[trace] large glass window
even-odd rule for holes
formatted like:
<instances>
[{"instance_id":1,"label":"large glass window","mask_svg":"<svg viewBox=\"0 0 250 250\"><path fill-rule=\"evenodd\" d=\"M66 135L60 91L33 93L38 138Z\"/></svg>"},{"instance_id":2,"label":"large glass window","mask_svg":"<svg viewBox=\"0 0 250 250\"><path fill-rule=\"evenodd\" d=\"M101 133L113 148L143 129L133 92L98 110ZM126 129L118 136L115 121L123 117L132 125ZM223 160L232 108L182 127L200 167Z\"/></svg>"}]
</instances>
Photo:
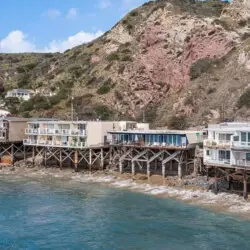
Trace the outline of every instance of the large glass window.
<instances>
[{"instance_id":1,"label":"large glass window","mask_svg":"<svg viewBox=\"0 0 250 250\"><path fill-rule=\"evenodd\" d=\"M242 142L246 142L246 132L241 132L241 140Z\"/></svg>"},{"instance_id":2,"label":"large glass window","mask_svg":"<svg viewBox=\"0 0 250 250\"><path fill-rule=\"evenodd\" d=\"M250 161L250 153L246 153L246 160L249 161Z\"/></svg>"},{"instance_id":3,"label":"large glass window","mask_svg":"<svg viewBox=\"0 0 250 250\"><path fill-rule=\"evenodd\" d=\"M219 151L219 160L230 160L230 151L220 150Z\"/></svg>"}]
</instances>

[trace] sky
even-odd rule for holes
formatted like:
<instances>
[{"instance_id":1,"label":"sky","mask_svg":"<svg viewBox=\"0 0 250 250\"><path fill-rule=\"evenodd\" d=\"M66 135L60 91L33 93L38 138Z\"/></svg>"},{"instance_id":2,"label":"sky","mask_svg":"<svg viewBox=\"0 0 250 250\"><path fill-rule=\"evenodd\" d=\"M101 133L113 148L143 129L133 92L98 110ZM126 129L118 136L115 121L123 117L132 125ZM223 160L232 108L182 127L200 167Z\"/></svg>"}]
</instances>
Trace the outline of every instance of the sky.
<instances>
[{"instance_id":1,"label":"sky","mask_svg":"<svg viewBox=\"0 0 250 250\"><path fill-rule=\"evenodd\" d=\"M77 45L88 42L101 35L112 27L128 12L146 2L148 0L0 0L0 53L36 52L62 52Z\"/></svg>"}]
</instances>

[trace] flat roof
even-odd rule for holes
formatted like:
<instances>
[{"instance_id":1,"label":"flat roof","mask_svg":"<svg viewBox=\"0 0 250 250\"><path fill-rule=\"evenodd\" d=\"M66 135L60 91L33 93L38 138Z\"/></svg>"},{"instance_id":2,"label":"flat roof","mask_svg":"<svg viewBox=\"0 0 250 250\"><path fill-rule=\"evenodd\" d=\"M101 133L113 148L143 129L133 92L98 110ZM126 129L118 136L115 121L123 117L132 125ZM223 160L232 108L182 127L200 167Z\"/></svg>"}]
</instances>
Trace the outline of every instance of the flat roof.
<instances>
[{"instance_id":1,"label":"flat roof","mask_svg":"<svg viewBox=\"0 0 250 250\"><path fill-rule=\"evenodd\" d=\"M28 121L29 119L30 118L16 117L3 117L2 120L12 121L14 122L17 121L15 122L22 121Z\"/></svg>"},{"instance_id":2,"label":"flat roof","mask_svg":"<svg viewBox=\"0 0 250 250\"><path fill-rule=\"evenodd\" d=\"M104 121L100 120L82 121L83 120L76 121L78 120L72 121L68 121L60 120L52 118L30 118L29 124L30 123L43 123L45 122L49 124L61 124L59 123L66 124L84 124L93 122L94 123L98 122L101 123L120 123L124 122L129 123L136 123L137 125L137 122L133 121ZM139 123L142 124L149 124L147 123Z\"/></svg>"},{"instance_id":3,"label":"flat roof","mask_svg":"<svg viewBox=\"0 0 250 250\"><path fill-rule=\"evenodd\" d=\"M114 134L158 134L181 134L179 135L191 134L202 133L202 131L192 131L176 130L129 130L125 131L111 131L107 133Z\"/></svg>"}]
</instances>

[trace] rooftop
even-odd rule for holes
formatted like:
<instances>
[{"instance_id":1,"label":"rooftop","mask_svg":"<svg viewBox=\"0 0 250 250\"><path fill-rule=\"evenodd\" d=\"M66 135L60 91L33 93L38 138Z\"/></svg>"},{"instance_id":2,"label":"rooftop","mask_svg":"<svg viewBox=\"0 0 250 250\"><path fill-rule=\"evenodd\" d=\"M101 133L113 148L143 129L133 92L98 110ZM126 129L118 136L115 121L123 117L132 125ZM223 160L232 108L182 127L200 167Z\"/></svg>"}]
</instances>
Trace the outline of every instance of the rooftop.
<instances>
[{"instance_id":1,"label":"rooftop","mask_svg":"<svg viewBox=\"0 0 250 250\"><path fill-rule=\"evenodd\" d=\"M32 90L24 89L14 89L7 92L23 93L25 93L30 94L28 93L34 92Z\"/></svg>"},{"instance_id":2,"label":"rooftop","mask_svg":"<svg viewBox=\"0 0 250 250\"><path fill-rule=\"evenodd\" d=\"M115 134L154 134L158 135L167 134L181 134L179 135L191 134L202 133L202 131L198 131L180 130L146 130L148 131L142 130L130 130L128 131L111 131L108 133Z\"/></svg>"},{"instance_id":3,"label":"rooftop","mask_svg":"<svg viewBox=\"0 0 250 250\"><path fill-rule=\"evenodd\" d=\"M232 122L230 123L213 124L209 125L208 126L207 130L218 131L230 132L239 131L250 131L250 123L236 122Z\"/></svg>"}]
</instances>

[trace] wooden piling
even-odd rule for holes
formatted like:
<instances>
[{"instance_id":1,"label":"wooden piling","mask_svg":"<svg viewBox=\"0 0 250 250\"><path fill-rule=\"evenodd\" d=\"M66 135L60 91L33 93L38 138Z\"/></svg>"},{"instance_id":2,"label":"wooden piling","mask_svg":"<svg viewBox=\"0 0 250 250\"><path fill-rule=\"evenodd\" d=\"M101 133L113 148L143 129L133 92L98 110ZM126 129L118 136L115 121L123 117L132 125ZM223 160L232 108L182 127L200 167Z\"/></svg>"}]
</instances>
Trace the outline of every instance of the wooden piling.
<instances>
[{"instance_id":1,"label":"wooden piling","mask_svg":"<svg viewBox=\"0 0 250 250\"><path fill-rule=\"evenodd\" d=\"M182 164L180 161L178 164L178 176L181 180L182 178Z\"/></svg>"},{"instance_id":2,"label":"wooden piling","mask_svg":"<svg viewBox=\"0 0 250 250\"><path fill-rule=\"evenodd\" d=\"M122 160L119 160L119 169L121 175L123 172L123 164Z\"/></svg>"},{"instance_id":3,"label":"wooden piling","mask_svg":"<svg viewBox=\"0 0 250 250\"><path fill-rule=\"evenodd\" d=\"M135 176L135 163L136 162L132 161L132 175Z\"/></svg>"},{"instance_id":4,"label":"wooden piling","mask_svg":"<svg viewBox=\"0 0 250 250\"><path fill-rule=\"evenodd\" d=\"M60 152L59 157L60 170L62 170L62 149L60 147L60 151L59 154Z\"/></svg>"},{"instance_id":5,"label":"wooden piling","mask_svg":"<svg viewBox=\"0 0 250 250\"><path fill-rule=\"evenodd\" d=\"M247 182L247 177L245 172L244 171L243 180L243 187L244 185L243 190L243 196L246 201L248 198Z\"/></svg>"},{"instance_id":6,"label":"wooden piling","mask_svg":"<svg viewBox=\"0 0 250 250\"><path fill-rule=\"evenodd\" d=\"M147 162L147 175L148 181L150 178L150 174L151 176L150 169L150 164L151 163Z\"/></svg>"},{"instance_id":7,"label":"wooden piling","mask_svg":"<svg viewBox=\"0 0 250 250\"><path fill-rule=\"evenodd\" d=\"M32 146L32 162L33 168L35 165L35 148L36 147Z\"/></svg>"},{"instance_id":8,"label":"wooden piling","mask_svg":"<svg viewBox=\"0 0 250 250\"><path fill-rule=\"evenodd\" d=\"M162 164L162 175L163 181L165 179L166 175L166 165L164 164Z\"/></svg>"},{"instance_id":9,"label":"wooden piling","mask_svg":"<svg viewBox=\"0 0 250 250\"><path fill-rule=\"evenodd\" d=\"M74 162L75 172L78 172L78 152L79 151L75 150L74 155Z\"/></svg>"}]
</instances>

